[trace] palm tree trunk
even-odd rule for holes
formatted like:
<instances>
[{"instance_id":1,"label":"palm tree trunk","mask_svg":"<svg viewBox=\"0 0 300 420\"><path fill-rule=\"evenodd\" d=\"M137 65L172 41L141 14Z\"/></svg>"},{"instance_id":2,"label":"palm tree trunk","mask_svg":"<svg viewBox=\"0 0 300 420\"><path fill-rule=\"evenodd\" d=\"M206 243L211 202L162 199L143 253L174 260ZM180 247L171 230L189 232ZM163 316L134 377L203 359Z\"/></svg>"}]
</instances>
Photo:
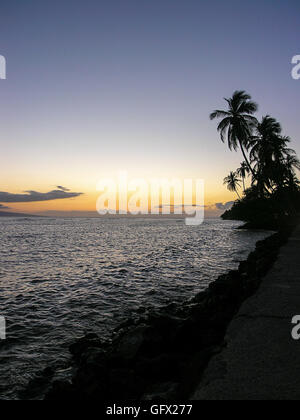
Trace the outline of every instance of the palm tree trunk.
<instances>
[{"instance_id":1,"label":"palm tree trunk","mask_svg":"<svg viewBox=\"0 0 300 420\"><path fill-rule=\"evenodd\" d=\"M246 163L250 170L252 174L254 179L256 179L256 175L254 171L249 162L248 158L246 154L243 146L241 141L239 139L239 144L244 158Z\"/></svg>"},{"instance_id":2,"label":"palm tree trunk","mask_svg":"<svg viewBox=\"0 0 300 420\"><path fill-rule=\"evenodd\" d=\"M235 191L237 194L240 201L241 199L241 197L237 189Z\"/></svg>"}]
</instances>

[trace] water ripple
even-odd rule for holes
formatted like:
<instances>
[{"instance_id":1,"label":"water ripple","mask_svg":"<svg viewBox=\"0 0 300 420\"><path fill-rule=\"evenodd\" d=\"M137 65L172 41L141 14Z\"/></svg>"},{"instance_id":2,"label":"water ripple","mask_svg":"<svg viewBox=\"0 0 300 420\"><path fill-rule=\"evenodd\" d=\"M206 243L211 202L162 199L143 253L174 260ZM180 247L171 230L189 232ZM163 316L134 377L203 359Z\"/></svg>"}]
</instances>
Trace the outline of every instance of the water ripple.
<instances>
[{"instance_id":1,"label":"water ripple","mask_svg":"<svg viewBox=\"0 0 300 420\"><path fill-rule=\"evenodd\" d=\"M122 319L141 306L156 307L174 301L181 301L204 289L220 274L234 268L254 248L256 241L265 238L267 234L262 232L253 233L234 230L238 223L216 220L209 220L199 227L186 227L183 220L115 219L2 219L0 221L2 240L0 244L0 314L7 319L7 340L0 342L0 398L5 399L16 399L18 391L39 371L49 365L63 366L69 356L67 347L75 338L92 329L107 336Z\"/></svg>"}]
</instances>

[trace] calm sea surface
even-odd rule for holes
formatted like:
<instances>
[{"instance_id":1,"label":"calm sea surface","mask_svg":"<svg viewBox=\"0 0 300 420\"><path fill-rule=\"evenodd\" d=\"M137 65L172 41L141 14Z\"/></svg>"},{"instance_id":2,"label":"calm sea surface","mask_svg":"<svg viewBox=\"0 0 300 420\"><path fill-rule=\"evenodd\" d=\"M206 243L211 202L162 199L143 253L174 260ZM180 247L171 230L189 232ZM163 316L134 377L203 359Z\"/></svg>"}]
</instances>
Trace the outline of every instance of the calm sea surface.
<instances>
[{"instance_id":1,"label":"calm sea surface","mask_svg":"<svg viewBox=\"0 0 300 420\"><path fill-rule=\"evenodd\" d=\"M5 316L7 321L7 340L0 341L0 398L15 399L22 388L39 372L49 365L56 366L63 372L69 358L68 347L76 338L91 329L107 337L118 323L141 307L159 307L171 301L181 301L204 289L220 274L237 267L239 261L246 259L258 240L264 239L270 233L240 231L233 229L242 223L209 219L200 227L186 227L183 220L171 219L47 219L29 219L0 218L0 316Z\"/></svg>"}]
</instances>

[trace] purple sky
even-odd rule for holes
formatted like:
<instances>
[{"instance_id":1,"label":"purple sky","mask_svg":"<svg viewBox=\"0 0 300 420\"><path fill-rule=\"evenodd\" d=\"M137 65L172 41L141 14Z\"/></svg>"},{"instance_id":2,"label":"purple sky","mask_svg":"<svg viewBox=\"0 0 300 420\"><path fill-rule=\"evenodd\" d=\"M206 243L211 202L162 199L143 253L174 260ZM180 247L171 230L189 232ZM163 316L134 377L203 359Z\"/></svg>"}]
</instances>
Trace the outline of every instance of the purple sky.
<instances>
[{"instance_id":1,"label":"purple sky","mask_svg":"<svg viewBox=\"0 0 300 420\"><path fill-rule=\"evenodd\" d=\"M242 161L241 155L229 153L218 139L215 122L210 122L208 116L213 109L223 106L223 96L230 96L235 89L247 90L260 105L259 115L271 114L282 122L284 133L293 137L293 147L300 153L300 125L299 118L300 82L291 78L291 58L300 52L300 0L225 1L163 0L102 0L22 1L11 0L1 5L0 24L0 53L7 58L7 81L0 80L0 138L2 155L0 191L15 192L26 190L50 191L56 185L64 185L75 191L83 191L87 198L94 190L98 178L104 174L125 169L136 175L179 176L204 178L208 185L208 199L215 202L230 200L233 196L222 187L222 178ZM93 198L83 204L79 204L75 209L90 208Z\"/></svg>"}]
</instances>

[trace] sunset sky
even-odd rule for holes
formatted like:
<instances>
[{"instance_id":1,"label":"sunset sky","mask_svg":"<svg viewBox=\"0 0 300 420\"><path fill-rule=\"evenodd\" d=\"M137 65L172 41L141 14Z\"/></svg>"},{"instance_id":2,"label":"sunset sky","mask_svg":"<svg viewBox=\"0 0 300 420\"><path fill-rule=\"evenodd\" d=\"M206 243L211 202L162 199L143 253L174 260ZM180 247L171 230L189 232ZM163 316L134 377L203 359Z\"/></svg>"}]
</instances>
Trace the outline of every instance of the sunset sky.
<instances>
[{"instance_id":1,"label":"sunset sky","mask_svg":"<svg viewBox=\"0 0 300 420\"><path fill-rule=\"evenodd\" d=\"M202 178L206 184L206 204L213 209L215 203L231 201L237 197L223 187L223 178L238 167L242 159L240 153L232 153L222 144L216 131L216 122L208 120L212 109L225 107L223 97L229 97L236 89L247 90L260 105L258 116L270 114L282 123L285 134L293 139L292 147L300 154L300 121L299 116L300 82L291 78L292 56L300 54L299 31L300 0L241 1L171 0L99 0L29 1L11 0L1 5L0 22L0 53L7 59L7 80L0 80L0 123L1 165L0 191L13 194L22 194L26 191L46 193L57 189L68 198L26 203L1 203L12 211L43 213L47 211L95 211L97 196L96 185L99 178L117 175L119 171L126 170L131 177ZM69 198L68 193L83 193Z\"/></svg>"}]
</instances>

